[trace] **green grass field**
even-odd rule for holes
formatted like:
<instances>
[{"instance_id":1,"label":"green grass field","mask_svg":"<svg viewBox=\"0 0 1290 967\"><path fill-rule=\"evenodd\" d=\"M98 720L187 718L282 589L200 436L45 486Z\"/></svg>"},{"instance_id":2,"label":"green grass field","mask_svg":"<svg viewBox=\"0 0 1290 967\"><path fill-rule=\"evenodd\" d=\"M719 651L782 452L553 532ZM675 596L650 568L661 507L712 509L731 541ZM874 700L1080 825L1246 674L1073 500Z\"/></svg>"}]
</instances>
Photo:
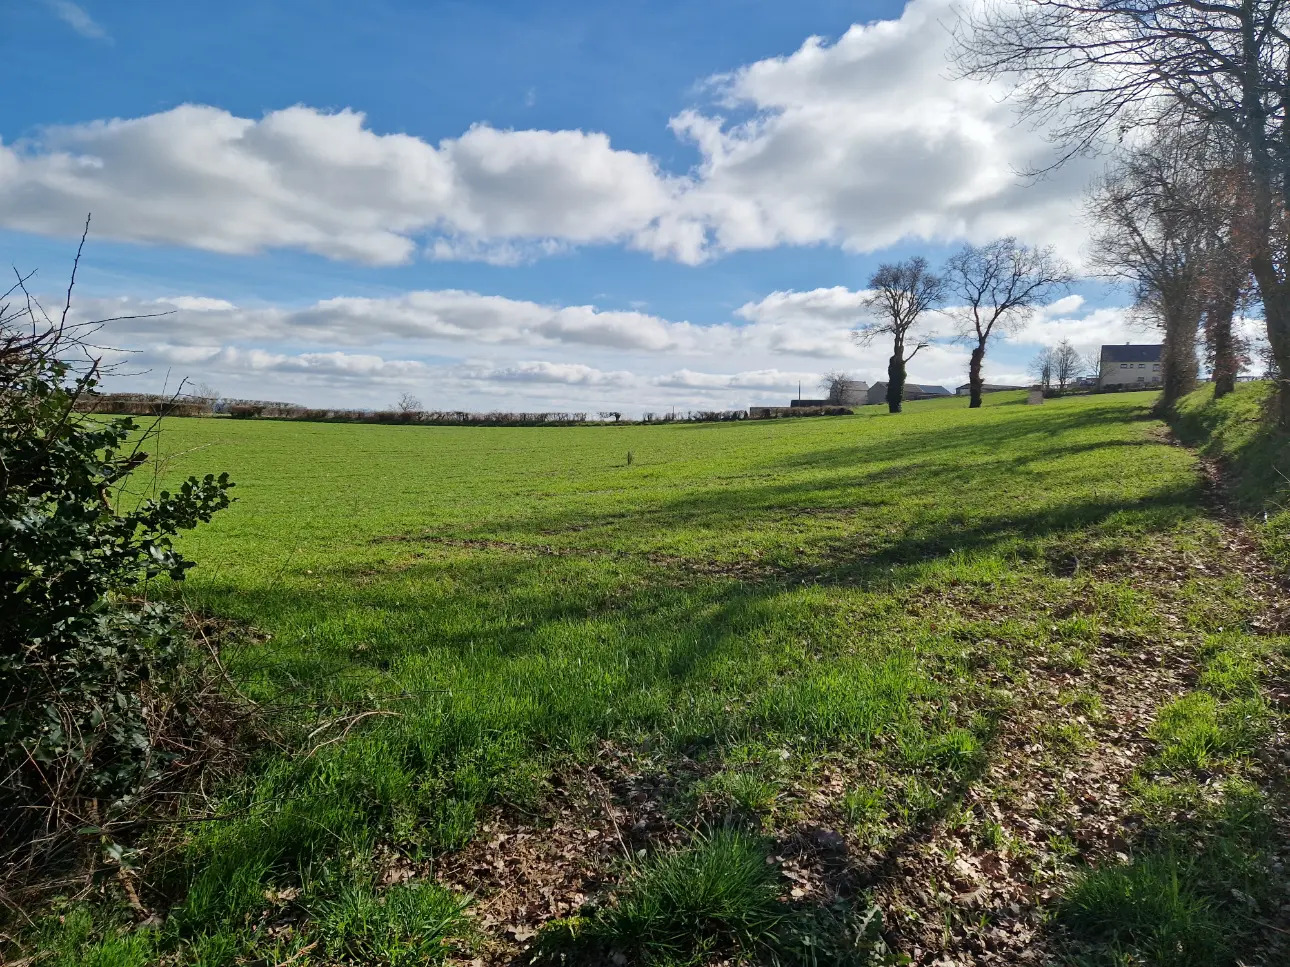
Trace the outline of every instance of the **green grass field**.
<instances>
[{"instance_id":1,"label":"green grass field","mask_svg":"<svg viewBox=\"0 0 1290 967\"><path fill-rule=\"evenodd\" d=\"M1281 729L1264 687L1285 651L1260 575L1224 566L1236 536L1207 512L1196 456L1169 441L1143 393L1025 403L1022 394L996 394L977 412L958 399L910 404L905 414L733 424L552 428L436 428L169 419L162 430L160 481L227 469L237 483L235 505L181 544L198 566L179 590L192 609L256 632L227 638L221 657L241 690L309 737L306 753L265 749L216 796L223 818L172 831L141 885L145 907L173 904L163 925L120 935L110 905L70 906L39 935L53 964L412 963L448 959L527 963L530 956L600 963L617 951L645 963L878 963L888 946L930 963L933 955L1041 947L1091 962L1224 964L1259 948L1276 890L1259 873L1279 846L1258 754ZM1140 902L1164 877L1177 902ZM1213 849L1196 860L1177 849L1199 837Z\"/></svg>"}]
</instances>

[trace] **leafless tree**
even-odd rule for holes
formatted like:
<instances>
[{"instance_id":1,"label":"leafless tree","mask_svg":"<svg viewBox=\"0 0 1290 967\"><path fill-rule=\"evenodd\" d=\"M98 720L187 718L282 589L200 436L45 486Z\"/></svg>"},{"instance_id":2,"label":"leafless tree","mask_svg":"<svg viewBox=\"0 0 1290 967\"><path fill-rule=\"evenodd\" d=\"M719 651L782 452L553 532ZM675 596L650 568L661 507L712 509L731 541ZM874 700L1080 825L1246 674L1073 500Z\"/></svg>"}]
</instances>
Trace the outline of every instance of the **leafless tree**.
<instances>
[{"instance_id":1,"label":"leafless tree","mask_svg":"<svg viewBox=\"0 0 1290 967\"><path fill-rule=\"evenodd\" d=\"M972 345L969 368L970 408L982 406L982 366L990 338L996 333L1016 332L1055 292L1067 289L1073 280L1072 269L1050 249L1026 246L1013 237L1004 237L982 246L966 245L948 260L944 272L948 297L957 303L953 311L957 338Z\"/></svg>"},{"instance_id":2,"label":"leafless tree","mask_svg":"<svg viewBox=\"0 0 1290 967\"><path fill-rule=\"evenodd\" d=\"M1051 387L1054 368L1053 351L1052 347L1045 347L1034 357L1029 365L1029 371L1036 379L1042 389L1047 390Z\"/></svg>"},{"instance_id":3,"label":"leafless tree","mask_svg":"<svg viewBox=\"0 0 1290 967\"><path fill-rule=\"evenodd\" d=\"M1205 166L1206 190L1202 197L1209 209L1208 226L1210 234L1202 283L1204 354L1214 385L1214 397L1219 398L1233 391L1238 374L1250 361L1248 342L1233 328L1236 314L1248 308L1254 288L1248 242L1249 234L1244 228L1250 209L1250 183L1247 169L1228 151L1218 164Z\"/></svg>"},{"instance_id":4,"label":"leafless tree","mask_svg":"<svg viewBox=\"0 0 1290 967\"><path fill-rule=\"evenodd\" d=\"M408 416L421 411L424 409L422 402L416 397L410 393L404 392L396 402L396 408L401 415Z\"/></svg>"},{"instance_id":5,"label":"leafless tree","mask_svg":"<svg viewBox=\"0 0 1290 967\"><path fill-rule=\"evenodd\" d=\"M187 395L190 401L196 404L204 406L208 411L216 412L220 397L220 393L216 388L206 382L198 382Z\"/></svg>"},{"instance_id":6,"label":"leafless tree","mask_svg":"<svg viewBox=\"0 0 1290 967\"><path fill-rule=\"evenodd\" d=\"M1091 258L1101 269L1133 286L1139 307L1163 332L1161 407L1167 409L1194 386L1198 375L1197 333L1208 304L1210 270L1220 256L1214 186L1209 170L1210 154L1205 145L1182 133L1160 134L1139 148L1123 153L1108 173L1092 188L1087 209L1094 223Z\"/></svg>"},{"instance_id":7,"label":"leafless tree","mask_svg":"<svg viewBox=\"0 0 1290 967\"><path fill-rule=\"evenodd\" d=\"M917 327L924 312L937 306L944 296L944 280L930 270L926 259L919 256L901 262L881 264L869 281L869 292L863 303L874 314L871 320L853 330L852 336L864 347L885 336L891 336L893 347L888 366L887 402L891 413L901 413L907 365L919 351L930 344L932 334L920 332Z\"/></svg>"},{"instance_id":8,"label":"leafless tree","mask_svg":"<svg viewBox=\"0 0 1290 967\"><path fill-rule=\"evenodd\" d=\"M1290 184L1290 4L1280 0L995 0L966 14L956 29L955 60L964 76L1011 81L1022 111L1037 124L1045 124L1060 147L1057 163L1143 128L1193 130L1229 138L1250 177L1250 204L1244 226L1249 264L1262 300L1270 349L1281 373L1290 375L1290 246L1286 246L1287 194ZM1282 382L1277 415L1280 424L1290 426L1290 386Z\"/></svg>"},{"instance_id":9,"label":"leafless tree","mask_svg":"<svg viewBox=\"0 0 1290 967\"><path fill-rule=\"evenodd\" d=\"M841 371L831 371L824 374L819 382L819 387L826 392L826 398L830 404L842 404L846 385L852 380L852 376L848 373Z\"/></svg>"},{"instance_id":10,"label":"leafless tree","mask_svg":"<svg viewBox=\"0 0 1290 967\"><path fill-rule=\"evenodd\" d=\"M1086 363L1084 358L1068 340L1064 339L1052 350L1052 378L1056 380L1058 391L1063 392L1070 383L1085 374Z\"/></svg>"}]
</instances>

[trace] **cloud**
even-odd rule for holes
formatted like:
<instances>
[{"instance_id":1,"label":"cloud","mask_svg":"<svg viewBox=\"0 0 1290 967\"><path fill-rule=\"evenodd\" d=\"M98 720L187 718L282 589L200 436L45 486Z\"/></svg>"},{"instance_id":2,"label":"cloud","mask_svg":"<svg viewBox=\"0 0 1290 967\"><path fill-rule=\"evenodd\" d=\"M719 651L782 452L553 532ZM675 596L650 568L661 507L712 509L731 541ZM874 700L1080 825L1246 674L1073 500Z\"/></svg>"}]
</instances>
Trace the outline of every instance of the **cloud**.
<instances>
[{"instance_id":1,"label":"cloud","mask_svg":"<svg viewBox=\"0 0 1290 967\"><path fill-rule=\"evenodd\" d=\"M210 106L184 105L159 114L45 129L37 140L0 147L0 221L7 227L48 234L66 234L92 210L96 234L131 241L183 245L239 255L290 247L332 258L379 265L407 263L424 240L433 256L512 261L578 244L617 242L646 247L690 261L700 256L683 233L661 224L670 214L678 184L661 174L649 156L614 149L606 135L576 131L501 131L482 124L436 146L406 134L377 134L367 127L363 113L347 110L329 113L302 106L274 111L255 121Z\"/></svg>"},{"instance_id":2,"label":"cloud","mask_svg":"<svg viewBox=\"0 0 1290 967\"><path fill-rule=\"evenodd\" d=\"M599 309L593 306L554 306L461 290L418 290L383 298L335 297L299 307L239 307L228 301L209 297L181 296L155 300L91 299L78 301L78 318L85 320L132 315L148 315L109 330L131 340L163 340L168 343L201 345L226 339L356 346L392 341L432 341L436 343L541 347L563 345L631 352L712 351L729 346L738 334L735 326L700 327L634 311Z\"/></svg>"},{"instance_id":3,"label":"cloud","mask_svg":"<svg viewBox=\"0 0 1290 967\"><path fill-rule=\"evenodd\" d=\"M821 376L815 372L784 372L774 369L740 372L728 374L701 372L683 369L663 376L652 378L651 384L661 387L714 391L735 390L754 390L790 392L800 384L811 389L815 388Z\"/></svg>"},{"instance_id":4,"label":"cloud","mask_svg":"<svg viewBox=\"0 0 1290 967\"><path fill-rule=\"evenodd\" d=\"M188 296L180 295L160 301L177 309L199 312L231 311L237 308L234 304L226 300L212 298Z\"/></svg>"},{"instance_id":5,"label":"cloud","mask_svg":"<svg viewBox=\"0 0 1290 967\"><path fill-rule=\"evenodd\" d=\"M75 32L88 39L111 41L110 37L105 29L83 8L70 0L46 0L47 4L60 19L72 28Z\"/></svg>"},{"instance_id":6,"label":"cloud","mask_svg":"<svg viewBox=\"0 0 1290 967\"><path fill-rule=\"evenodd\" d=\"M349 380L374 381L403 380L427 375L428 368L423 362L412 360L387 360L377 355L336 352L312 352L296 354L273 353L262 350L233 347L210 348L206 347L176 346L162 344L151 347L148 354L159 361L211 371L242 371L250 373L277 373L304 374Z\"/></svg>"},{"instance_id":7,"label":"cloud","mask_svg":"<svg viewBox=\"0 0 1290 967\"><path fill-rule=\"evenodd\" d=\"M1160 342L1159 332L1136 317L1131 308L1121 307L1105 307L1092 310L1076 318L1060 304L1068 300L1060 300L1039 312L1012 336L1011 342L1035 347L1055 345L1063 340L1069 340L1081 354L1087 357L1099 355L1102 344L1132 342Z\"/></svg>"},{"instance_id":8,"label":"cloud","mask_svg":"<svg viewBox=\"0 0 1290 967\"><path fill-rule=\"evenodd\" d=\"M606 372L587 365L575 363L557 363L545 361L529 361L502 368L490 368L468 371L464 374L465 378L484 381L548 383L581 386L631 386L637 379L628 371Z\"/></svg>"},{"instance_id":9,"label":"cloud","mask_svg":"<svg viewBox=\"0 0 1290 967\"><path fill-rule=\"evenodd\" d=\"M866 292L849 290L842 285L805 291L775 291L756 302L748 302L734 312L741 318L758 323L777 322L795 323L824 321L834 325L853 325L866 314L863 302Z\"/></svg>"},{"instance_id":10,"label":"cloud","mask_svg":"<svg viewBox=\"0 0 1290 967\"><path fill-rule=\"evenodd\" d=\"M1090 173L1082 158L1046 180L1029 185L1016 173L1050 157L1042 134L1017 125L1013 107L988 85L948 78L946 22L954 18L954 0L911 0L898 19L851 26L834 44L812 36L792 55L765 59L710 80L727 107L749 116L733 124L719 114L686 109L671 120L676 135L695 144L702 156L695 188L684 196L684 206L712 227L718 249L730 250L828 242L855 251L871 252L908 238L982 241L1005 233L1058 244L1070 255L1077 246L1076 204Z\"/></svg>"},{"instance_id":11,"label":"cloud","mask_svg":"<svg viewBox=\"0 0 1290 967\"><path fill-rule=\"evenodd\" d=\"M503 130L481 123L436 144L410 134L375 132L361 110L324 111L300 104L248 119L210 105L189 104L151 115L48 128L32 140L0 145L0 225L20 230L65 236L78 229L86 211L94 212L94 231L105 237L242 254L289 248L377 266L404 263L418 257L514 264L588 245L619 245L693 265L731 251L823 243L866 253L905 239L982 241L1005 233L1056 244L1073 257L1082 235L1076 209L1095 162L1078 158L1047 179L1028 185L1016 172L1051 159L1041 134L1017 125L1012 106L988 85L946 78L948 35L941 22L952 16L952 0L911 0L897 19L853 26L833 42L812 36L793 53L752 63L700 85L717 99L681 109L669 122L673 135L697 149L700 160L690 171L667 172L651 155L615 148L606 133L577 130Z\"/></svg>"}]
</instances>

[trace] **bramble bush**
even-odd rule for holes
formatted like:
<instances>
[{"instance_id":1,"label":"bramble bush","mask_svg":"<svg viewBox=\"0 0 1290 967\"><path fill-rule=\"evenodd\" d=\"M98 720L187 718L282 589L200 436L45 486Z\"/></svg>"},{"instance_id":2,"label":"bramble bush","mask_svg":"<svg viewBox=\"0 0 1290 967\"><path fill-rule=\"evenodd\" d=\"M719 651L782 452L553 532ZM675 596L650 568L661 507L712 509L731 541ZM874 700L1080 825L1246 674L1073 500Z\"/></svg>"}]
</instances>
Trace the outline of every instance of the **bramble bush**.
<instances>
[{"instance_id":1,"label":"bramble bush","mask_svg":"<svg viewBox=\"0 0 1290 967\"><path fill-rule=\"evenodd\" d=\"M163 491L129 509L120 508L123 482L148 458L139 447L150 435L128 418L86 417L75 406L100 381L97 361L75 362L85 343L65 321L39 320L30 303L16 310L0 304L0 818L0 862L10 862L38 841L49 843L67 833L100 831L135 808L137 798L177 755L157 739L161 723L172 730L193 726L193 679L183 671L188 649L178 607L147 598L147 583L158 576L180 581L192 565L173 548L172 537L207 520L230 503L228 474L187 479L175 492Z\"/></svg>"}]
</instances>

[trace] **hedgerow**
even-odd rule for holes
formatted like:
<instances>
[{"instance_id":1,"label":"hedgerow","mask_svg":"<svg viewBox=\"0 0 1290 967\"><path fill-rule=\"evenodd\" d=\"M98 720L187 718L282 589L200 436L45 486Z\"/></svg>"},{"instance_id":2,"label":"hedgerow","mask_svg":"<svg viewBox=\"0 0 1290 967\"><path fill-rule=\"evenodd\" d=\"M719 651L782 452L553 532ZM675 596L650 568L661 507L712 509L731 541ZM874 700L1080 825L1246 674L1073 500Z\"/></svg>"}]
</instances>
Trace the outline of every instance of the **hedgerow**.
<instances>
[{"instance_id":1,"label":"hedgerow","mask_svg":"<svg viewBox=\"0 0 1290 967\"><path fill-rule=\"evenodd\" d=\"M149 597L149 582L159 578L179 581L193 565L173 547L173 536L206 520L230 503L228 474L189 477L176 490L133 501L123 491L127 478L148 459L140 447L151 436L130 418L88 418L76 413L76 403L100 381L99 364L85 353L84 333L67 324L67 308L57 323L44 316L19 283L0 302L0 497L0 862L9 871L32 864L60 841L102 834L137 810L140 796L180 754L163 733L191 736L196 726L192 676L185 673L186 639L178 607Z\"/></svg>"}]
</instances>

